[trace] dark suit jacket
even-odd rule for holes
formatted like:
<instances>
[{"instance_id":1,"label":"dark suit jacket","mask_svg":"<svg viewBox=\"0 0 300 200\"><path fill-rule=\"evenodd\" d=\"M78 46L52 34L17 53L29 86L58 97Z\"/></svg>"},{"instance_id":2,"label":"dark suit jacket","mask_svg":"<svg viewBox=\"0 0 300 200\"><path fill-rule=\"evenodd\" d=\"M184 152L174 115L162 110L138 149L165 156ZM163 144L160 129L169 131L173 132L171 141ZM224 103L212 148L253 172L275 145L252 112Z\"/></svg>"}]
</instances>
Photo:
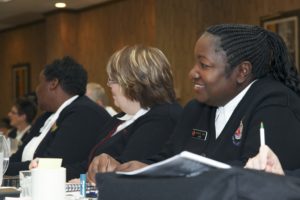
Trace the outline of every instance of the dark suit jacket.
<instances>
[{"instance_id":1,"label":"dark suit jacket","mask_svg":"<svg viewBox=\"0 0 300 200\"><path fill-rule=\"evenodd\" d=\"M93 149L90 156L92 158L103 153L106 153L118 160L120 162L124 162L139 159L144 159L159 152L171 135L182 111L182 109L180 105L176 103L171 104L155 105L144 115L139 118L133 123L110 138L100 144L102 137L98 139L99 143ZM88 161L84 161L86 162L69 165L67 167L67 179L78 178L80 173L85 173L88 168ZM115 129L120 122L117 118L125 114L121 113L113 117L103 130L102 133L109 134L114 129Z\"/></svg>"},{"instance_id":2,"label":"dark suit jacket","mask_svg":"<svg viewBox=\"0 0 300 200\"><path fill-rule=\"evenodd\" d=\"M34 157L52 157L63 158L63 166L69 163L79 162L85 160L91 149L96 143L96 139L103 136L99 136L99 130L101 130L106 122L112 117L102 108L84 96L81 96L65 108L60 114L56 122L57 129L49 131L38 147L35 152ZM25 146L33 137L40 134L39 130L51 113L46 113L40 117L33 126L28 139L11 158L10 164L6 175L16 175L19 171L28 169L29 161L25 162L21 162L22 153Z\"/></svg>"},{"instance_id":3,"label":"dark suit jacket","mask_svg":"<svg viewBox=\"0 0 300 200\"><path fill-rule=\"evenodd\" d=\"M25 140L26 142L26 139L28 136L31 129L31 128L27 130L23 135L20 140L21 141L20 145L20 147ZM9 134L8 137L14 139L16 138L17 134L17 129L13 129Z\"/></svg>"},{"instance_id":4,"label":"dark suit jacket","mask_svg":"<svg viewBox=\"0 0 300 200\"><path fill-rule=\"evenodd\" d=\"M236 108L220 135L216 140L215 135L215 116L216 108L202 104L195 100L188 103L184 110L183 115L173 135L173 137L168 144L160 154L147 161L150 163L162 160L180 152L186 150L220 161L238 165L244 165L248 158L257 154L259 149L260 143L259 130L261 121L264 123L266 144L270 146L278 156L283 165L284 169L292 170L300 167L300 161L299 157L300 147L300 100L299 96L280 82L270 77L266 77L256 81L250 88ZM201 130L207 133L207 138L196 137L192 135L193 130L197 131Z\"/></svg>"}]
</instances>

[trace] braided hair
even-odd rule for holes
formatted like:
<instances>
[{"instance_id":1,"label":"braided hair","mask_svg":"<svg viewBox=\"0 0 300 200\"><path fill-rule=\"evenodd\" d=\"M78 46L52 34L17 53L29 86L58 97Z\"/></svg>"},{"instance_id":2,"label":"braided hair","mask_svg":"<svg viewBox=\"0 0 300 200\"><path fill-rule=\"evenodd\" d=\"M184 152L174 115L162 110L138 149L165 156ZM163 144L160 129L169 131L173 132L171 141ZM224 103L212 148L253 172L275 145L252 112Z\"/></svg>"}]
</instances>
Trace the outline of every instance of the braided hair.
<instances>
[{"instance_id":1,"label":"braided hair","mask_svg":"<svg viewBox=\"0 0 300 200\"><path fill-rule=\"evenodd\" d=\"M254 79L258 79L270 74L277 80L280 81L299 95L300 95L300 89L299 87L300 81L298 73L285 44L281 37L275 33L254 25L236 24L222 24L218 25L212 26L205 31L220 38L220 47L225 51L230 69L230 71L243 61L249 61L252 65L252 74Z\"/></svg>"}]
</instances>

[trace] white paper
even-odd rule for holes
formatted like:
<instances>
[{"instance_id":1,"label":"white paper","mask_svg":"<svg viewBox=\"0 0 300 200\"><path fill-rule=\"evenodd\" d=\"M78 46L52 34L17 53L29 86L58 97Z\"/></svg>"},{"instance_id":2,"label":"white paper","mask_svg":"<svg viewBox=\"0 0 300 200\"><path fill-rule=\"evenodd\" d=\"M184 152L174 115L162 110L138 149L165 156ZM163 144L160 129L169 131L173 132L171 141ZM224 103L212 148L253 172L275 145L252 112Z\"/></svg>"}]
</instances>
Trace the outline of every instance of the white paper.
<instances>
[{"instance_id":1,"label":"white paper","mask_svg":"<svg viewBox=\"0 0 300 200\"><path fill-rule=\"evenodd\" d=\"M38 168L51 169L59 168L61 167L62 159L60 158L39 158L38 161Z\"/></svg>"},{"instance_id":2,"label":"white paper","mask_svg":"<svg viewBox=\"0 0 300 200\"><path fill-rule=\"evenodd\" d=\"M136 170L129 172L123 172L117 171L116 174L127 175L152 176L193 176L198 175L205 171L215 168L219 168L226 169L231 168L231 166L227 164L214 160L205 157L186 151L181 153L163 161L150 165L141 169Z\"/></svg>"}]
</instances>

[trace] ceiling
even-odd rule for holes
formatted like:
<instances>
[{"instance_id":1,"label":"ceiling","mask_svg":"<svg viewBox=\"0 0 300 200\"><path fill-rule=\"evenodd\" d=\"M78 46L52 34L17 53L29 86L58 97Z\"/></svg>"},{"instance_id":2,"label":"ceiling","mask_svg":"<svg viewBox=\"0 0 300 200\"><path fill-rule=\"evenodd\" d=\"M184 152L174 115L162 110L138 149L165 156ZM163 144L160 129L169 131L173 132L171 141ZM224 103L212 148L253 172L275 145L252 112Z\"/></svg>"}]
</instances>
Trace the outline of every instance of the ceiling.
<instances>
[{"instance_id":1,"label":"ceiling","mask_svg":"<svg viewBox=\"0 0 300 200\"><path fill-rule=\"evenodd\" d=\"M0 0L0 31L18 26L19 25L30 23L39 20L43 19L43 14L52 11L59 10L53 5L57 2L65 2L67 5L66 9L73 10L78 10L96 5L107 2L113 0Z\"/></svg>"}]
</instances>

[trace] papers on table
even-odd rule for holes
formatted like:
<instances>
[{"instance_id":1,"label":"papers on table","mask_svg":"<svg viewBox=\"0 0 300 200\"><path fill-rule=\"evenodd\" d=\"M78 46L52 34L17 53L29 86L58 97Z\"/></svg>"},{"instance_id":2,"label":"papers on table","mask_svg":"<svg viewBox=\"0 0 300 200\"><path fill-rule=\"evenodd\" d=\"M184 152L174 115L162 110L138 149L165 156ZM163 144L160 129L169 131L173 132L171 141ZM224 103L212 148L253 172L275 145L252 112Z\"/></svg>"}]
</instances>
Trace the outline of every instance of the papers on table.
<instances>
[{"instance_id":1,"label":"papers on table","mask_svg":"<svg viewBox=\"0 0 300 200\"><path fill-rule=\"evenodd\" d=\"M118 171L117 174L124 175L128 175L149 176L195 176L200 174L211 169L218 168L227 169L232 167L227 164L214 160L186 151L183 152L170 158L165 160L148 166L141 169L129 172L122 172Z\"/></svg>"},{"instance_id":2,"label":"papers on table","mask_svg":"<svg viewBox=\"0 0 300 200\"><path fill-rule=\"evenodd\" d=\"M62 159L60 158L39 158L38 161L38 168L49 169L53 169L60 168L62 163Z\"/></svg>"}]
</instances>

